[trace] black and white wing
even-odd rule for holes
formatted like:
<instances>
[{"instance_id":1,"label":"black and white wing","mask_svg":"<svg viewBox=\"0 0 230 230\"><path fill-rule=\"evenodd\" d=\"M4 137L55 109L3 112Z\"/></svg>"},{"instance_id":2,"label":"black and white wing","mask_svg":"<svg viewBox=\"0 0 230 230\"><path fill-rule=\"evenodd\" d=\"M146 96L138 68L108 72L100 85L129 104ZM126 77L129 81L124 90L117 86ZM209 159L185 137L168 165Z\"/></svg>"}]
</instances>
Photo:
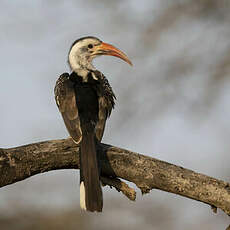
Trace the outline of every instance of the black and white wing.
<instances>
[{"instance_id":1,"label":"black and white wing","mask_svg":"<svg viewBox=\"0 0 230 230\"><path fill-rule=\"evenodd\" d=\"M80 143L80 142L82 138L82 133L80 124L80 120L78 112L78 110L76 102L76 97L74 88L74 84L69 78L69 74L67 73L63 73L58 79L56 83L55 88L54 90L56 103L61 113L66 127L70 135L76 144Z\"/></svg>"}]
</instances>

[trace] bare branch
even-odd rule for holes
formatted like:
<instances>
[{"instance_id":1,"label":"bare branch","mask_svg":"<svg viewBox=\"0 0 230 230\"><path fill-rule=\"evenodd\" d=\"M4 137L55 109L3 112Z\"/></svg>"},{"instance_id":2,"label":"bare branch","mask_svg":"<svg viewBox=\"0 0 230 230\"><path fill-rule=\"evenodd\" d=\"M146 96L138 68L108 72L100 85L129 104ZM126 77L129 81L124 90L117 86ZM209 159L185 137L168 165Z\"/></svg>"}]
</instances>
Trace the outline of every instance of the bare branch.
<instances>
[{"instance_id":1,"label":"bare branch","mask_svg":"<svg viewBox=\"0 0 230 230\"><path fill-rule=\"evenodd\" d=\"M187 197L210 205L214 207L222 209L226 214L230 215L230 184L226 182L201 174L195 172L175 165L146 156L108 145L100 144L98 149L103 176L109 178L118 177L134 183L141 189L142 193L146 193L153 189L158 189ZM67 169L74 168L79 169L79 147L74 144L69 138L64 140L58 140L46 141L8 149L0 149L0 187L22 180L39 173L59 169ZM122 183L120 188L113 182L110 181L112 185L122 191L126 189ZM110 184L107 180L106 184Z\"/></svg>"},{"instance_id":2,"label":"bare branch","mask_svg":"<svg viewBox=\"0 0 230 230\"><path fill-rule=\"evenodd\" d=\"M126 183L117 178L101 177L102 183L103 183L105 187L106 185L115 187L118 192L120 192L120 191L129 199L133 201L135 201L136 197L136 193L134 189L129 187Z\"/></svg>"}]
</instances>

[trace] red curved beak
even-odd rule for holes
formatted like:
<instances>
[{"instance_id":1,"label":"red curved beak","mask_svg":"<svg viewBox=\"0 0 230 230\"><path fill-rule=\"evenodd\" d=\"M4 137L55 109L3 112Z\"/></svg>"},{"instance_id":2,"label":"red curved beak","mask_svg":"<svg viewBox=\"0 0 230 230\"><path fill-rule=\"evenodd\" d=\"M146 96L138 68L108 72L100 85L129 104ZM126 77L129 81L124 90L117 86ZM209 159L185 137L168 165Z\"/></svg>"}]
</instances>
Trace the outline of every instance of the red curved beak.
<instances>
[{"instance_id":1,"label":"red curved beak","mask_svg":"<svg viewBox=\"0 0 230 230\"><path fill-rule=\"evenodd\" d=\"M105 55L114 56L120 58L132 66L132 62L129 59L126 54L125 54L121 51L112 45L107 43L102 42L99 46L97 46L96 54L99 55Z\"/></svg>"}]
</instances>

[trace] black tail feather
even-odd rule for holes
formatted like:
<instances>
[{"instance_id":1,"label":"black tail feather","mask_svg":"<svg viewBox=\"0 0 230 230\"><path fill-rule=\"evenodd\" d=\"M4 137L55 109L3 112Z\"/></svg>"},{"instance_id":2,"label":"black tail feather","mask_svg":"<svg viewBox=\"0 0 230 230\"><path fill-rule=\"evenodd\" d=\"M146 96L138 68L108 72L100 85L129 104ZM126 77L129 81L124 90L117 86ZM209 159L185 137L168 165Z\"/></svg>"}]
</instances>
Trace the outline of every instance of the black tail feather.
<instances>
[{"instance_id":1,"label":"black tail feather","mask_svg":"<svg viewBox=\"0 0 230 230\"><path fill-rule=\"evenodd\" d=\"M103 203L102 191L100 183L99 174L99 170L96 151L95 140L95 136L94 132L83 132L81 144L80 164L80 202L81 208L86 210L89 211L95 211L100 212L102 211Z\"/></svg>"}]
</instances>

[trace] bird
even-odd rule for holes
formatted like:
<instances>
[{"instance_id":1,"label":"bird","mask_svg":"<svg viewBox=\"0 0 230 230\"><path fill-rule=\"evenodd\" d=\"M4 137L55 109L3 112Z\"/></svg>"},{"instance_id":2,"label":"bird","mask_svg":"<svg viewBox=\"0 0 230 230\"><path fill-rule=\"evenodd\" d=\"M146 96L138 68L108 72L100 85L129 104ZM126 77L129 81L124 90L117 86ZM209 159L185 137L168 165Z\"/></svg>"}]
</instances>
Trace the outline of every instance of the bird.
<instances>
[{"instance_id":1,"label":"bird","mask_svg":"<svg viewBox=\"0 0 230 230\"><path fill-rule=\"evenodd\" d=\"M100 167L96 149L97 143L101 142L107 118L109 117L114 106L116 97L106 77L99 71L95 68L92 62L95 57L106 55L114 56L124 60L126 62L131 65L132 64L127 55L113 45L106 43L95 37L91 36L87 36L76 40L71 46L68 55L68 63L72 72L61 74L56 83L54 91L56 103L61 114L69 134L73 141L80 146L80 207L84 210L94 212L101 212L103 207L103 198L100 180Z\"/></svg>"}]
</instances>

